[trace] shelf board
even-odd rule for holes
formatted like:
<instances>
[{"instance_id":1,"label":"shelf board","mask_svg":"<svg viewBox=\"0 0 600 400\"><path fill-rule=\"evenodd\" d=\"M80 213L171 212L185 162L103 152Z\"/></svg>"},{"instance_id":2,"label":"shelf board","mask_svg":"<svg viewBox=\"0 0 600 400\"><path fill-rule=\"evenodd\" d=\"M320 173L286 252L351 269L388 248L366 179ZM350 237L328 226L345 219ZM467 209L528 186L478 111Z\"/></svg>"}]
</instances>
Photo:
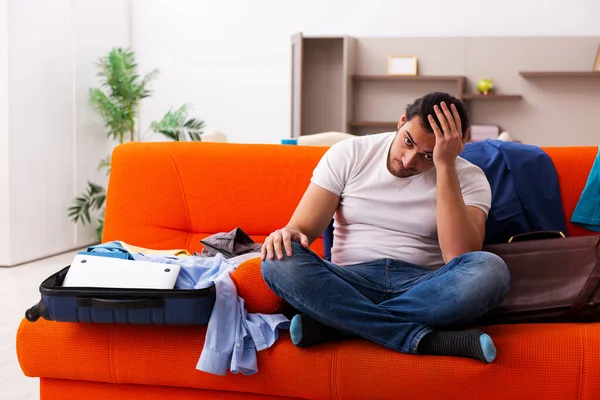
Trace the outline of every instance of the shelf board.
<instances>
[{"instance_id":1,"label":"shelf board","mask_svg":"<svg viewBox=\"0 0 600 400\"><path fill-rule=\"evenodd\" d=\"M390 121L352 121L349 123L350 127L359 127L380 128L396 128L398 122Z\"/></svg>"},{"instance_id":2,"label":"shelf board","mask_svg":"<svg viewBox=\"0 0 600 400\"><path fill-rule=\"evenodd\" d=\"M520 76L528 78L600 78L600 72L590 71L519 71Z\"/></svg>"},{"instance_id":3,"label":"shelf board","mask_svg":"<svg viewBox=\"0 0 600 400\"><path fill-rule=\"evenodd\" d=\"M488 95L474 94L463 94L463 100L482 100L486 101L501 100L517 100L522 98L522 95L512 94L492 94Z\"/></svg>"},{"instance_id":4,"label":"shelf board","mask_svg":"<svg viewBox=\"0 0 600 400\"><path fill-rule=\"evenodd\" d=\"M405 76L383 75L354 75L351 77L355 80L368 81L446 81L451 82L463 80L466 78L463 76L441 75L425 75Z\"/></svg>"}]
</instances>

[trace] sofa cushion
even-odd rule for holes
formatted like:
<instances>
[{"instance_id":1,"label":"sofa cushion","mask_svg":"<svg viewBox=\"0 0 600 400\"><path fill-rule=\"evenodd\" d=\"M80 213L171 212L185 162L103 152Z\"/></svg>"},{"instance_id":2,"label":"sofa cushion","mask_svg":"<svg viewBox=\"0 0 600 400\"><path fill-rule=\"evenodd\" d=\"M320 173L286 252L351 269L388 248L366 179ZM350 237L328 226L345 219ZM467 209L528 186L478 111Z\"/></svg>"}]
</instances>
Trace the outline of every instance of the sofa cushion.
<instances>
[{"instance_id":1,"label":"sofa cushion","mask_svg":"<svg viewBox=\"0 0 600 400\"><path fill-rule=\"evenodd\" d=\"M198 389L169 387L152 385L114 384L82 381L41 378L40 383L40 399L63 400L130 400L134 399L153 400L270 400L293 400L298 399L290 397L270 396L260 394L254 394L221 390L214 391Z\"/></svg>"},{"instance_id":2,"label":"sofa cushion","mask_svg":"<svg viewBox=\"0 0 600 400\"><path fill-rule=\"evenodd\" d=\"M595 399L600 389L600 324L539 324L505 325L482 328L493 337L498 349L498 357L493 364L484 364L472 359L401 354L361 339L348 340L304 348L294 347L285 331L273 347L258 353L258 373L250 376L237 375L217 376L196 370L195 366L203 346L205 327L112 325L94 325L40 321L33 323L23 320L17 334L17 348L21 367L27 376L59 379L194 388L318 399L394 399L401 398L520 399L543 398L564 399L568 398Z\"/></svg>"},{"instance_id":3,"label":"sofa cushion","mask_svg":"<svg viewBox=\"0 0 600 400\"><path fill-rule=\"evenodd\" d=\"M261 272L261 263L260 258L256 258L247 261L238 266L232 275L232 279L238 291L238 295L244 299L245 306L248 312L269 314L280 313L286 308L287 304L268 287L263 278Z\"/></svg>"},{"instance_id":4,"label":"sofa cushion","mask_svg":"<svg viewBox=\"0 0 600 400\"><path fill-rule=\"evenodd\" d=\"M101 325L51 322L40 319L33 324L23 319L17 334L17 345L20 365L26 376L46 378L179 387L276 395L305 398L321 398L330 396L332 389L331 371L337 351L337 345L320 347L307 352L293 345L285 330L274 346L257 353L259 373L249 376L229 374L225 376L218 376L194 369L203 348L206 327L178 326Z\"/></svg>"},{"instance_id":5,"label":"sofa cushion","mask_svg":"<svg viewBox=\"0 0 600 400\"><path fill-rule=\"evenodd\" d=\"M570 222L574 211L588 178L589 173L591 169L598 151L598 147L547 147L543 149L551 158L557 171L563 206L564 215L567 222L567 234L571 236L594 235L598 234Z\"/></svg>"},{"instance_id":6,"label":"sofa cushion","mask_svg":"<svg viewBox=\"0 0 600 400\"><path fill-rule=\"evenodd\" d=\"M308 185L314 168L327 148L323 147L220 143L194 143L171 142L167 143L129 143L118 146L113 152L111 172L107 195L103 241L121 240L134 245L155 249L184 248L193 251L202 250L200 239L211 234L230 231L238 226L254 239L264 237L287 223Z\"/></svg>"},{"instance_id":7,"label":"sofa cushion","mask_svg":"<svg viewBox=\"0 0 600 400\"><path fill-rule=\"evenodd\" d=\"M600 324L525 324L521 325L501 325L481 328L493 337L498 353L495 363L486 365L477 361L430 356L405 356L386 351L373 344L356 341L340 347L337 359L336 386L338 399L354 400L356 393L364 393L365 382L369 383L370 399L396 399L400 392L405 399L581 399L596 399L600 391L600 351ZM360 376L360 380L354 378Z\"/></svg>"}]
</instances>

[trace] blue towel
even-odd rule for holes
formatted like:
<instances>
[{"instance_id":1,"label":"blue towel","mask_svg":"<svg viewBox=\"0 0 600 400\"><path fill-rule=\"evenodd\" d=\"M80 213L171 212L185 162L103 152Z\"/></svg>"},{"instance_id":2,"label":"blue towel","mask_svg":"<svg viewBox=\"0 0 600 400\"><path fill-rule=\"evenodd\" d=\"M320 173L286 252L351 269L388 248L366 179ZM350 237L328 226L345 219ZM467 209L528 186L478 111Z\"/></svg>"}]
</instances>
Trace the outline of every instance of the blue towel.
<instances>
[{"instance_id":1,"label":"blue towel","mask_svg":"<svg viewBox=\"0 0 600 400\"><path fill-rule=\"evenodd\" d=\"M586 185L577 204L571 219L571 222L593 231L600 232L600 146L599 151L588 177Z\"/></svg>"}]
</instances>

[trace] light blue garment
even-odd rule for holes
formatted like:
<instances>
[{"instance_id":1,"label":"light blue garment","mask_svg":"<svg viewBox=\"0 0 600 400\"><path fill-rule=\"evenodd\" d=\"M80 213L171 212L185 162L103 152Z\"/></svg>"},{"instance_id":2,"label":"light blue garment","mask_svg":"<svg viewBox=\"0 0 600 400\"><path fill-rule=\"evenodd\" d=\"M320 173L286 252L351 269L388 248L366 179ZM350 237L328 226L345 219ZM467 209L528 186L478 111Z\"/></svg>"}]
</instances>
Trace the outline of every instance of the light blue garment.
<instances>
[{"instance_id":1,"label":"light blue garment","mask_svg":"<svg viewBox=\"0 0 600 400\"><path fill-rule=\"evenodd\" d=\"M230 267L238 266L239 264L230 264L220 253L213 257L201 257L195 256L181 257L166 255L146 255L142 253L133 253L133 259L136 260L179 265L181 268L175 284L176 289L190 290L193 289L203 289L212 286L214 280L222 273Z\"/></svg>"},{"instance_id":2,"label":"light blue garment","mask_svg":"<svg viewBox=\"0 0 600 400\"><path fill-rule=\"evenodd\" d=\"M572 222L592 231L600 232L600 146L599 151L588 177L586 185L577 204L571 219Z\"/></svg>"},{"instance_id":3,"label":"light blue garment","mask_svg":"<svg viewBox=\"0 0 600 400\"><path fill-rule=\"evenodd\" d=\"M271 347L278 337L278 329L289 329L289 320L284 315L248 314L244 307L244 300L237 295L237 289L230 276L236 267L231 267L215 279L216 299L208 325L204 347L196 368L200 370L218 375L225 375L228 367L232 373L236 374L240 372L245 375L250 375L258 372L257 365L256 352Z\"/></svg>"},{"instance_id":4,"label":"light blue garment","mask_svg":"<svg viewBox=\"0 0 600 400\"><path fill-rule=\"evenodd\" d=\"M133 256L117 241L114 241L88 247L86 251L79 252L79 254L89 255L94 252L94 255L112 257L124 259L133 260Z\"/></svg>"},{"instance_id":5,"label":"light blue garment","mask_svg":"<svg viewBox=\"0 0 600 400\"><path fill-rule=\"evenodd\" d=\"M196 366L198 370L218 375L226 375L228 369L235 374L251 375L258 372L256 352L271 347L278 338L278 329L289 329L289 319L282 314L249 314L244 307L244 299L238 296L236 287L230 276L244 258L225 259L220 253L213 257L194 256L180 257L165 255L148 255L141 253L130 254L134 260L139 260L169 264L178 264L181 268L175 285L176 289L203 289L215 285L216 298L207 328L204 347ZM89 252L121 252L120 245L117 241L91 247Z\"/></svg>"}]
</instances>

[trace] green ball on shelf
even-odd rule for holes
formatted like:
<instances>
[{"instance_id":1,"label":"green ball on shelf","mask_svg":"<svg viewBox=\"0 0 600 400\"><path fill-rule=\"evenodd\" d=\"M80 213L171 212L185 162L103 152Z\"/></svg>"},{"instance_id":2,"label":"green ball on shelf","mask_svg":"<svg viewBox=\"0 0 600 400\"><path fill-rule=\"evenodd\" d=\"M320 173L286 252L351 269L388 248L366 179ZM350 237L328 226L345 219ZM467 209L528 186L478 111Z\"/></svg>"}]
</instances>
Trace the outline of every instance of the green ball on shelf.
<instances>
[{"instance_id":1,"label":"green ball on shelf","mask_svg":"<svg viewBox=\"0 0 600 400\"><path fill-rule=\"evenodd\" d=\"M489 78L484 78L486 79L481 79L477 84L477 91L481 94L486 95L490 94L493 90L494 89L494 85L493 80Z\"/></svg>"}]
</instances>

